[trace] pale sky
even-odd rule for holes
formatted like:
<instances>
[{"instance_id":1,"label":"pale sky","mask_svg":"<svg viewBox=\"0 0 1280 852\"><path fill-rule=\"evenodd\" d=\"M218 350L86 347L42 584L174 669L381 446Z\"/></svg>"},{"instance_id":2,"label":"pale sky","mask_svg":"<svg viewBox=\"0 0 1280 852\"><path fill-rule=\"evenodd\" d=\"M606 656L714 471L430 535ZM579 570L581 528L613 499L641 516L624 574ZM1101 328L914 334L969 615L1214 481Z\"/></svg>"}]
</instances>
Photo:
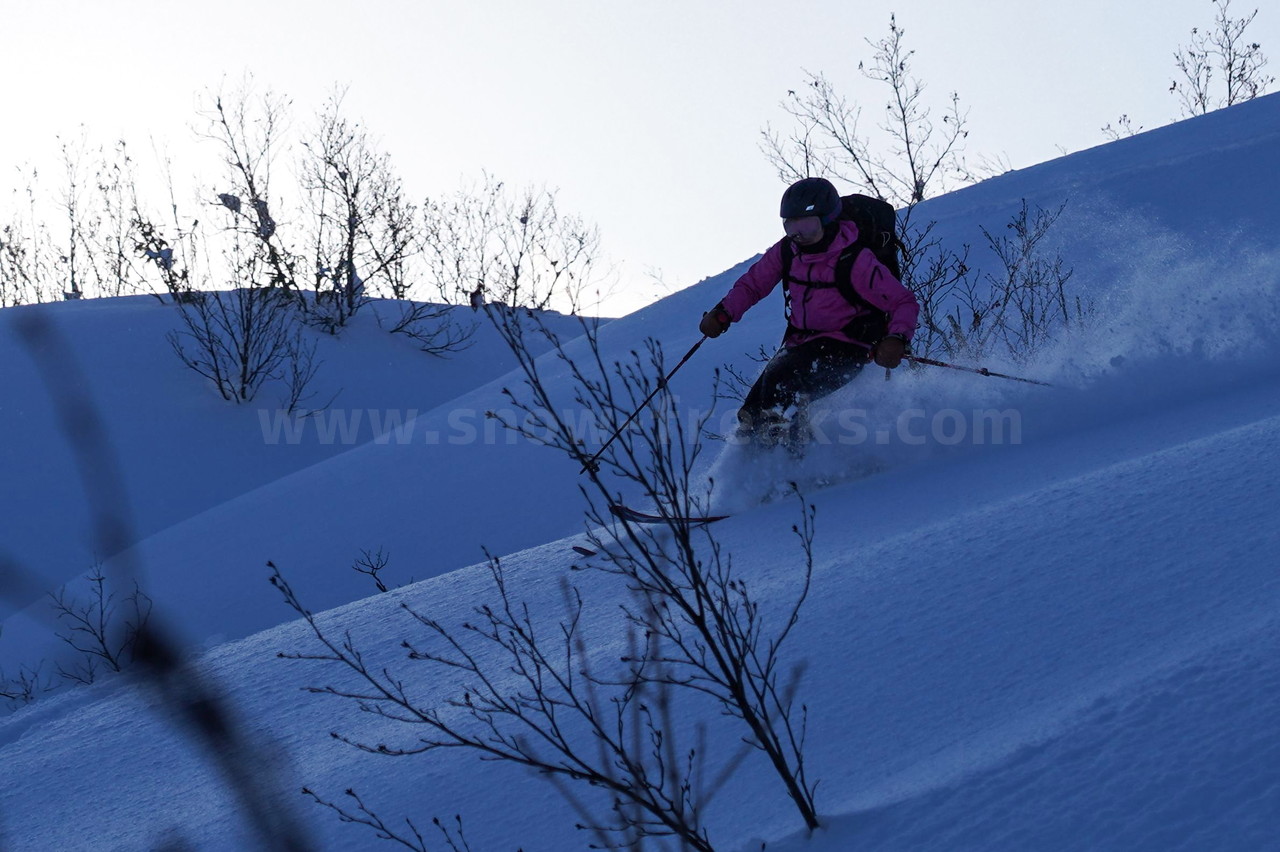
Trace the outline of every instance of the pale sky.
<instances>
[{"instance_id":1,"label":"pale sky","mask_svg":"<svg viewBox=\"0 0 1280 852\"><path fill-rule=\"evenodd\" d=\"M684 287L761 251L781 236L776 204L783 185L759 149L763 125L788 126L778 103L812 71L823 73L874 122L885 94L856 70L872 53L865 40L884 37L893 10L938 111L954 89L970 112L969 156L1005 156L1016 169L1105 142L1100 128L1127 112L1136 126L1157 127L1179 116L1179 104L1167 90L1174 73L1173 51L1214 19L1211 0L981 0L903 0L892 4L822 0L793 3L715 0L363 0L222 0L199 4L173 0L0 0L0 79L6 81L0 137L0 188L7 198L19 163L53 163L58 135L75 136L83 123L94 141L123 137L144 156L154 139L178 157L180 167L215 169L216 152L192 147L197 94L252 73L259 86L293 98L295 122L306 122L336 85L348 86L347 114L366 123L393 157L412 198L447 194L486 171L512 184L558 187L561 207L599 225L624 292L606 308L620 314L661 295L647 274L656 269L671 288ZM1267 71L1280 76L1280 10L1264 8L1248 32L1274 60ZM1240 17L1258 5L1234 0L1231 15Z\"/></svg>"}]
</instances>

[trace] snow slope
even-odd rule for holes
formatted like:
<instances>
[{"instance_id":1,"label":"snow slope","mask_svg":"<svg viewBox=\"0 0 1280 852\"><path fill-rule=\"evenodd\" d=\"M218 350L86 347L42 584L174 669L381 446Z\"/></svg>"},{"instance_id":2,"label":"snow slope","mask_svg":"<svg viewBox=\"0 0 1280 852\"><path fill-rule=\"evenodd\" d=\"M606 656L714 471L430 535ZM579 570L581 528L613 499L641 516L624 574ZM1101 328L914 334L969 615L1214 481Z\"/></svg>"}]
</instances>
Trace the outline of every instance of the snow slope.
<instances>
[{"instance_id":1,"label":"snow slope","mask_svg":"<svg viewBox=\"0 0 1280 852\"><path fill-rule=\"evenodd\" d=\"M338 338L315 332L320 362L313 404L329 406L312 418L291 418L278 408L281 389L268 384L256 401L239 407L225 402L174 357L164 335L180 324L174 308L145 297L9 309L0 316L0 370L7 392L0 418L7 440L0 444L0 517L4 517L0 552L49 588L67 582L101 561L109 572L117 561L96 552L82 484L47 392L15 328L29 310L47 313L92 387L92 397L125 476L136 540L144 543L146 564L170 567L141 578L161 611L173 612L194 643L239 636L277 622L277 614L255 621L252 600L261 597L262 565L272 552L260 536L307 539L321 552L341 555L329 605L368 593L348 567L365 549L390 551L393 561L387 576L397 576L396 555L439 536L429 518L448 528L476 531L475 537L451 537L439 551L445 571L474 561L480 556L479 505L458 501L449 477L470 477L468 463L444 464L451 434L441 422L435 444L410 425L421 411L463 412L482 425L484 407L445 404L515 367L515 361L494 330L466 308L458 323L478 326L469 347L442 358L423 354L409 341L378 328L381 313L394 320L393 305L374 302ZM9 619L0 638L0 659L24 661L46 657L51 640L39 614L48 608L41 602L30 612ZM368 488L370 472L342 457L365 446L404 480L392 490ZM514 548L541 540L541 533L513 523L494 545ZM579 333L579 320L548 314L547 325L569 336ZM35 595L24 588L6 593L0 612L29 603ZM413 576L405 567L400 582Z\"/></svg>"},{"instance_id":2,"label":"snow slope","mask_svg":"<svg viewBox=\"0 0 1280 852\"><path fill-rule=\"evenodd\" d=\"M994 228L1023 196L1041 204L1107 198L1064 221L1076 272L1104 302L1098 323L1017 370L1058 382L1052 391L940 370L861 378L831 404L858 407L873 437L883 428L893 439L815 448L814 465L851 468L875 455L882 473L809 494L818 511L814 588L789 652L805 661L811 769L826 827L808 838L773 775L752 755L706 814L717 849L825 852L852 849L1266 849L1280 836L1280 742L1273 712L1280 698L1280 486L1280 347L1276 340L1280 264L1272 242L1280 212L1280 98L1273 97L990 181L938 200L927 209L954 238L978 222ZM385 543L406 572L424 578L489 539L533 612L555 614L569 566L580 512L568 463L535 446L450 445L432 483L402 472L427 449L393 443L363 445L238 496L150 537L137 549L169 610L198 625L194 636L258 634L208 650L199 663L271 756L278 806L306 821L314 849L384 848L368 829L345 824L292 792L304 784L333 800L353 786L388 819L463 816L473 850L586 848L573 812L544 780L458 752L395 759L356 751L328 737L335 729L370 742L412 743L415 732L300 688L341 681L341 672L275 654L314 649L314 641L265 584L264 561L274 559L313 610L352 600L321 617L408 681L428 707L448 698L447 683L423 678L397 645L418 635L400 602L452 624L492 596L483 568L469 567L363 600L340 579L355 547ZM153 691L122 678L50 696L0 721L0 844L17 849L145 849L177 832L203 850L252 848L216 771L166 719ZM786 501L745 512L713 528L750 584L766 601L785 601L795 586L797 508ZM741 266L607 326L601 340L615 358L648 333L678 356L696 339L689 319L719 297ZM749 369L748 352L777 338L778 317L766 303L680 375L679 393L704 399L713 368L725 360ZM627 594L604 574L572 573L589 604L588 645L600 666L619 656L616 606ZM1017 415L1019 441L977 444L928 429L992 409ZM724 758L738 734L696 701L679 707L683 722L711 721L711 753ZM508 375L419 418L447 428L450 412L493 403ZM350 512L335 532L300 508L339 500ZM199 584L163 567L202 557ZM1098 242L1108 223L1122 226L1125 242ZM435 531L405 530L415 515L410 505ZM512 491L493 503L492 481ZM915 430L903 441L903 412Z\"/></svg>"},{"instance_id":3,"label":"snow slope","mask_svg":"<svg viewBox=\"0 0 1280 852\"><path fill-rule=\"evenodd\" d=\"M0 457L0 510L3 550L30 570L57 582L84 572L96 557L86 534L86 512L77 474L42 379L17 331L20 320L36 310L50 320L88 382L92 400L105 424L126 479L137 536L146 537L240 495L373 439L375 425L392 417L411 418L512 369L514 362L493 330L468 309L453 313L458 326L478 329L468 347L443 357L426 356L406 337L388 334L377 326L398 319L393 303L372 302L338 338L313 331L319 367L307 405L330 407L292 434L277 427L294 422L276 411L284 390L278 382L268 382L255 401L240 407L226 402L175 357L165 335L182 329L176 308L148 296L15 308L0 312ZM552 324L573 333L574 324L553 316Z\"/></svg>"},{"instance_id":4,"label":"snow slope","mask_svg":"<svg viewBox=\"0 0 1280 852\"><path fill-rule=\"evenodd\" d=\"M794 642L806 660L812 765L830 827L809 842L796 835L796 819L767 770L751 761L735 777L710 823L719 848L744 849L752 836L783 849L1097 849L1264 849L1279 825L1274 707L1280 696L1275 642L1280 626L1280 534L1276 529L1280 385L1274 377L1250 387L1014 451L896 472L817 494L819 533L815 589ZM5 834L17 848L144 848L176 826L206 849L249 848L226 815L230 806L209 767L153 712L157 699L145 688L109 683L32 706L0 725L6 774L16 786L6 797ZM412 734L299 690L342 678L315 665L275 659L276 652L313 650L301 626L292 623L208 653L203 664L255 731L290 756L282 788L307 784L333 799L351 784L385 815L464 815L474 849L582 849L572 818L543 781L460 754L392 760L358 753L327 738L331 728L377 741L412 742ZM386 664L413 675L395 648L404 637L420 640L398 603L456 622L488 595L482 571L469 568L327 614ZM733 546L735 564L764 596L785 595L797 557L789 530L795 507L777 504L725 522L716 532ZM535 610L556 612L557 578L575 558L564 541L508 557L507 569ZM607 617L622 591L586 574L580 581L592 607L591 643L601 661L617 653ZM379 848L371 834L335 822L316 808L309 819L318 848ZM310 565L281 565L306 594ZM1167 417L1186 432L1172 439L1158 427ZM937 494L921 505L916 498L926 486ZM690 717L715 717L701 706Z\"/></svg>"}]
</instances>

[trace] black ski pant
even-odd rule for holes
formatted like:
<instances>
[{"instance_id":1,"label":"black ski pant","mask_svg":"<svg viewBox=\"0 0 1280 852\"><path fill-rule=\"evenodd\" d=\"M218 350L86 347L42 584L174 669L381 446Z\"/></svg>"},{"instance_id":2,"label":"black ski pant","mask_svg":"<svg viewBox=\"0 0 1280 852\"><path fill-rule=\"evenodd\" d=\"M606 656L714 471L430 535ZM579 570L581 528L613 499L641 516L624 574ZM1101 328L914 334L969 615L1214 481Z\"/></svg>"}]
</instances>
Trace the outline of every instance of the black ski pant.
<instances>
[{"instance_id":1,"label":"black ski pant","mask_svg":"<svg viewBox=\"0 0 1280 852\"><path fill-rule=\"evenodd\" d=\"M856 344L831 338L816 338L809 341L780 349L768 362L748 393L738 413L739 422L748 432L777 421L784 410L796 403L797 396L804 395L811 399L830 394L852 380L870 360L870 350Z\"/></svg>"}]
</instances>

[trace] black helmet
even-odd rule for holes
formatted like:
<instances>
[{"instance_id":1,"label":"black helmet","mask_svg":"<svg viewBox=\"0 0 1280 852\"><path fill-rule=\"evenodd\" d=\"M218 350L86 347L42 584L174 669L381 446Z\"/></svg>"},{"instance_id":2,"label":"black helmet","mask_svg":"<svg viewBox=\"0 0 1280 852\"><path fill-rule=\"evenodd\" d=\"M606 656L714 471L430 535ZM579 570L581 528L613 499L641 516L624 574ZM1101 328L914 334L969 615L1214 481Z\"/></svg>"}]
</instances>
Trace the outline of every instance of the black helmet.
<instances>
[{"instance_id":1,"label":"black helmet","mask_svg":"<svg viewBox=\"0 0 1280 852\"><path fill-rule=\"evenodd\" d=\"M780 209L780 216L785 219L812 216L819 216L825 226L838 218L842 209L842 203L838 192L832 183L824 178L811 177L802 179L789 187L783 194Z\"/></svg>"}]
</instances>

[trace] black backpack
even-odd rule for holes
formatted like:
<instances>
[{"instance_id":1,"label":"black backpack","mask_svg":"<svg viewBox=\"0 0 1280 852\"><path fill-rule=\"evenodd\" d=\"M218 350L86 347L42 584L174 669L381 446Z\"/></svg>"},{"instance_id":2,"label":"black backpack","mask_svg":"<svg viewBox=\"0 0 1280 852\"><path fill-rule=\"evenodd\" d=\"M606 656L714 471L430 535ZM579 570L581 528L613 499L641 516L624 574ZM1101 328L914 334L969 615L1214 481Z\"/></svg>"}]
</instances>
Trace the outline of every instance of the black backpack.
<instances>
[{"instance_id":1,"label":"black backpack","mask_svg":"<svg viewBox=\"0 0 1280 852\"><path fill-rule=\"evenodd\" d=\"M894 277L900 279L900 259L899 254L902 244L896 233L896 214L891 204L870 196L855 194L842 197L842 212L838 219L852 221L858 226L859 238L837 258L834 284L800 282L812 287L834 286L848 302L865 310L865 314L852 321L843 331L854 339L872 345L880 340L887 331L888 315L856 293L852 285L851 273L855 261L864 249L871 250ZM790 319L790 297L791 269L796 250L790 240L784 240L782 247L782 280L788 320Z\"/></svg>"}]
</instances>

